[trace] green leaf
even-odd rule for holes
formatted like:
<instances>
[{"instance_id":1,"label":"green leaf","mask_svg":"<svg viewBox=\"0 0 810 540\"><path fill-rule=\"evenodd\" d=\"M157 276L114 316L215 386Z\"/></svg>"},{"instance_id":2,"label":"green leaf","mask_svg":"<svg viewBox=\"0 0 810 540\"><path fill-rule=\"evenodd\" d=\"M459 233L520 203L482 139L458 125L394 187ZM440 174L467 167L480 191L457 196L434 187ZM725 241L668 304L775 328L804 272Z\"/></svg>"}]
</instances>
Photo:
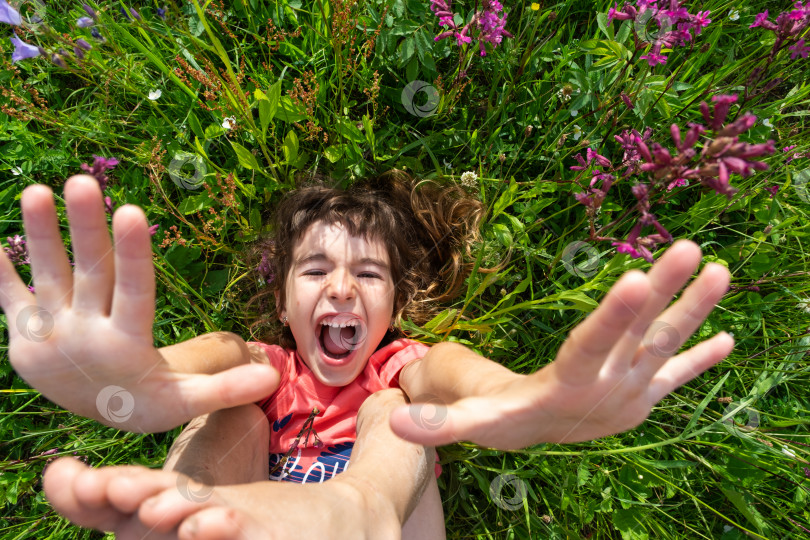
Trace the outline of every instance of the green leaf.
<instances>
[{"instance_id":1,"label":"green leaf","mask_svg":"<svg viewBox=\"0 0 810 540\"><path fill-rule=\"evenodd\" d=\"M342 144L329 146L324 150L324 154L328 160L332 163L336 163L344 154L346 145Z\"/></svg>"},{"instance_id":2,"label":"green leaf","mask_svg":"<svg viewBox=\"0 0 810 540\"><path fill-rule=\"evenodd\" d=\"M408 37L400 44L399 51L399 67L403 67L406 66L413 56L415 52L415 43L413 37Z\"/></svg>"},{"instance_id":3,"label":"green leaf","mask_svg":"<svg viewBox=\"0 0 810 540\"><path fill-rule=\"evenodd\" d=\"M514 242L510 230L505 225L501 224L493 224L493 231L495 235L498 240L503 246L508 248L513 246Z\"/></svg>"},{"instance_id":4,"label":"green leaf","mask_svg":"<svg viewBox=\"0 0 810 540\"><path fill-rule=\"evenodd\" d=\"M457 313L457 309L450 309L442 312L435 317L430 321L424 325L425 330L435 333L440 332L451 324Z\"/></svg>"},{"instance_id":5,"label":"green leaf","mask_svg":"<svg viewBox=\"0 0 810 540\"><path fill-rule=\"evenodd\" d=\"M193 112L190 112L188 116L188 123L193 133L199 138L203 139L205 138L204 133L199 120Z\"/></svg>"},{"instance_id":6,"label":"green leaf","mask_svg":"<svg viewBox=\"0 0 810 540\"><path fill-rule=\"evenodd\" d=\"M614 34L612 24L608 21L607 14L599 12L601 13L597 13L596 20L597 18L597 24L599 28L610 40L614 40Z\"/></svg>"},{"instance_id":7,"label":"green leaf","mask_svg":"<svg viewBox=\"0 0 810 540\"><path fill-rule=\"evenodd\" d=\"M250 151L238 143L230 141L232 146L236 153L240 164L247 169L259 170L260 166L255 157Z\"/></svg>"},{"instance_id":8,"label":"green leaf","mask_svg":"<svg viewBox=\"0 0 810 540\"><path fill-rule=\"evenodd\" d=\"M285 138L283 142L283 149L285 156L285 160L287 163L291 163L295 161L298 156L299 142L294 130L290 130Z\"/></svg>"},{"instance_id":9,"label":"green leaf","mask_svg":"<svg viewBox=\"0 0 810 540\"><path fill-rule=\"evenodd\" d=\"M746 518L754 526L761 532L768 530L768 528L762 516L754 507L747 503L743 495L738 492L721 486L720 488L723 493Z\"/></svg>"}]
</instances>

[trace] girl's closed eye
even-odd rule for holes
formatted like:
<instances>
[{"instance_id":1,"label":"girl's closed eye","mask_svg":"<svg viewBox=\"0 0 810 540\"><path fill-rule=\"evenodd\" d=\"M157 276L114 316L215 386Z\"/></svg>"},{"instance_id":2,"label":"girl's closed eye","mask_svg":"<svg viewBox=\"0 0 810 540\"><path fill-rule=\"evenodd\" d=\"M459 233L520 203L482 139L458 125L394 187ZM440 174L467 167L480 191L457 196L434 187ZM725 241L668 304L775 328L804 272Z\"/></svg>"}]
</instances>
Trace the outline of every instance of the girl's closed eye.
<instances>
[{"instance_id":1,"label":"girl's closed eye","mask_svg":"<svg viewBox=\"0 0 810 540\"><path fill-rule=\"evenodd\" d=\"M380 275L373 272L362 272L357 276L362 278L379 279L384 279Z\"/></svg>"}]
</instances>

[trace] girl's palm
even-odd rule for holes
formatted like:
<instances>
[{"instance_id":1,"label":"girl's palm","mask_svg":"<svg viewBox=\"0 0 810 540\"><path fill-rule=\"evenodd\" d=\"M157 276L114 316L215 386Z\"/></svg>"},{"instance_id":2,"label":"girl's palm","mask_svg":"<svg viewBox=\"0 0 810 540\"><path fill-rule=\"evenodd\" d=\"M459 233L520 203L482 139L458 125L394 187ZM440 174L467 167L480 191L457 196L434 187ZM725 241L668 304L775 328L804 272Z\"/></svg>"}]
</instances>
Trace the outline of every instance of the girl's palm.
<instances>
[{"instance_id":1,"label":"girl's palm","mask_svg":"<svg viewBox=\"0 0 810 540\"><path fill-rule=\"evenodd\" d=\"M515 449L545 442L579 442L618 433L637 426L647 418L653 406L669 393L723 359L732 351L734 341L725 331L677 355L673 356L702 323L727 290L730 277L727 268L710 263L675 303L668 307L672 298L686 283L699 264L701 256L699 247L690 241L677 241L646 274L635 270L623 275L596 310L570 334L554 361L537 372L514 382L495 395L462 399L449 405L411 405L410 422L403 416L394 422L399 434L413 441L436 446L464 439L498 449Z\"/></svg>"},{"instance_id":2,"label":"girl's palm","mask_svg":"<svg viewBox=\"0 0 810 540\"><path fill-rule=\"evenodd\" d=\"M98 183L91 177L79 176L69 179L65 187L65 200L70 222L75 268L73 272L65 250L50 189L43 186L27 187L21 201L36 297L27 289L6 257L0 257L0 303L7 316L10 337L9 358L18 374L52 401L71 411L129 431L165 431L209 411L255 401L267 393L267 384L272 377L265 366L245 366L215 376L186 374L173 371L153 344L152 327L154 318L155 282L149 231L143 211L133 206L123 206L113 218L114 250L111 244Z\"/></svg>"}]
</instances>

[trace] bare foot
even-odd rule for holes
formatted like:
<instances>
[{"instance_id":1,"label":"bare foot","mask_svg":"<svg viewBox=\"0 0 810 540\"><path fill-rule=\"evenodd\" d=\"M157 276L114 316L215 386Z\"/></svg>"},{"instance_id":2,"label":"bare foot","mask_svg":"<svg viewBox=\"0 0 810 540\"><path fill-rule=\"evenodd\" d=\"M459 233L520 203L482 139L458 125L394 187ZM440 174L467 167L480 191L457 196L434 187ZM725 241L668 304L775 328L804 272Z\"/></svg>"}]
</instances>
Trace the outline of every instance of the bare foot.
<instances>
[{"instance_id":1,"label":"bare foot","mask_svg":"<svg viewBox=\"0 0 810 540\"><path fill-rule=\"evenodd\" d=\"M301 485L282 482L264 482L214 487L196 482L181 474L132 466L110 467L91 469L74 459L64 458L53 462L45 472L44 485L47 497L56 510L76 524L84 527L115 532L120 539L136 538L198 540L281 538L299 537L303 534L335 539L398 538L402 528L391 505L365 485L344 474L322 484Z\"/></svg>"}]
</instances>

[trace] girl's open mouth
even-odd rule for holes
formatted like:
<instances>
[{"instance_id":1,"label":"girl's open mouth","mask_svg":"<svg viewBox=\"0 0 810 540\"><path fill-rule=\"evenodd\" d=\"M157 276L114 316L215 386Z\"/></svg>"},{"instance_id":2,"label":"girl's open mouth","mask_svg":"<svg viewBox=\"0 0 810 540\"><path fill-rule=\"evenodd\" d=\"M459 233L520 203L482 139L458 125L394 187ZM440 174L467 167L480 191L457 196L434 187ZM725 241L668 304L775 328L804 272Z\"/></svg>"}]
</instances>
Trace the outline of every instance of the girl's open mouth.
<instances>
[{"instance_id":1,"label":"girl's open mouth","mask_svg":"<svg viewBox=\"0 0 810 540\"><path fill-rule=\"evenodd\" d=\"M336 317L322 321L318 340L321 351L326 361L341 364L357 349L364 343L366 334L365 325L359 318L346 319L345 317Z\"/></svg>"}]
</instances>

